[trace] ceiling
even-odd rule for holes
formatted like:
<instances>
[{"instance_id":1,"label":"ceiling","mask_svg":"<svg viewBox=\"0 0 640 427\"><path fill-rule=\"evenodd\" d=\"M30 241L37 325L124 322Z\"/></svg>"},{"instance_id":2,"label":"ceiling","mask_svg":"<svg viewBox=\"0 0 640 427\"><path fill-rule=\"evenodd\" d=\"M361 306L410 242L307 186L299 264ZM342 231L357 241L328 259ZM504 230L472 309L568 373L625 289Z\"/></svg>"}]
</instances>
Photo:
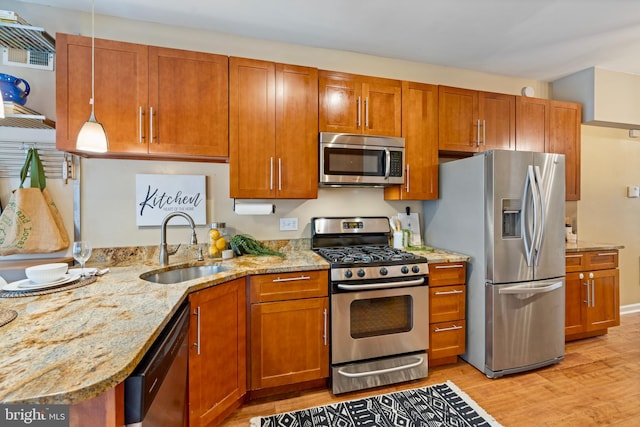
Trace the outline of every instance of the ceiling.
<instances>
[{"instance_id":1,"label":"ceiling","mask_svg":"<svg viewBox=\"0 0 640 427\"><path fill-rule=\"evenodd\" d=\"M268 40L342 50L536 80L550 81L592 66L640 75L640 1L632 0L321 0L95 0L96 14L209 30ZM34 3L75 10L91 11L91 0L20 0L26 3Z\"/></svg>"}]
</instances>

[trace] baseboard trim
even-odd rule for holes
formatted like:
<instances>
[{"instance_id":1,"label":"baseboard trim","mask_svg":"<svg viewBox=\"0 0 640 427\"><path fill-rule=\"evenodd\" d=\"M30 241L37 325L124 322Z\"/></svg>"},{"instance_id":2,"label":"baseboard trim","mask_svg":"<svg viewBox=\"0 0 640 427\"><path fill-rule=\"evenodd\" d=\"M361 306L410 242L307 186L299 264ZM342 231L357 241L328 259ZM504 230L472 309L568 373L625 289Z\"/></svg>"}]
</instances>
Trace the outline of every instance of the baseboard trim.
<instances>
[{"instance_id":1,"label":"baseboard trim","mask_svg":"<svg viewBox=\"0 0 640 427\"><path fill-rule=\"evenodd\" d=\"M635 303L637 304L633 304L622 306L620 308L620 314L622 315L640 312L640 303Z\"/></svg>"}]
</instances>

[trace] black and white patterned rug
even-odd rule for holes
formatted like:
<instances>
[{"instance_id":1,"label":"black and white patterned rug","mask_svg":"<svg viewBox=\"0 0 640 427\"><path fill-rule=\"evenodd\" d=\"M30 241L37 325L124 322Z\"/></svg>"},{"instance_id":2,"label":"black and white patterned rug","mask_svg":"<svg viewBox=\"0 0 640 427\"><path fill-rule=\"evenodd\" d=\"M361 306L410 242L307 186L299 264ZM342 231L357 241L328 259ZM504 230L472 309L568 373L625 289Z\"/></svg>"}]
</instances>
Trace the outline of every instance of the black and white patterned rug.
<instances>
[{"instance_id":1,"label":"black and white patterned rug","mask_svg":"<svg viewBox=\"0 0 640 427\"><path fill-rule=\"evenodd\" d=\"M502 426L450 380L446 383L348 401L292 412L252 418L250 422L251 427L384 427L442 427L446 426L459 427L473 426L494 427Z\"/></svg>"}]
</instances>

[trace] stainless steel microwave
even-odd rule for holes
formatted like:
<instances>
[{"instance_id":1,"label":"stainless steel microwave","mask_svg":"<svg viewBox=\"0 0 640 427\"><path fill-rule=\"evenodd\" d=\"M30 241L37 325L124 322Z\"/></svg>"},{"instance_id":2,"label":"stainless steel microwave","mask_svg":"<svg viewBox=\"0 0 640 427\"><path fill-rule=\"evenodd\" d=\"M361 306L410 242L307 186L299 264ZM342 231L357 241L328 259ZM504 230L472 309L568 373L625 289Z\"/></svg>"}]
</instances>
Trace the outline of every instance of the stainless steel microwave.
<instances>
[{"instance_id":1,"label":"stainless steel microwave","mask_svg":"<svg viewBox=\"0 0 640 427\"><path fill-rule=\"evenodd\" d=\"M321 132L319 136L319 185L334 186L381 186L403 184L405 167L405 138L339 133Z\"/></svg>"}]
</instances>

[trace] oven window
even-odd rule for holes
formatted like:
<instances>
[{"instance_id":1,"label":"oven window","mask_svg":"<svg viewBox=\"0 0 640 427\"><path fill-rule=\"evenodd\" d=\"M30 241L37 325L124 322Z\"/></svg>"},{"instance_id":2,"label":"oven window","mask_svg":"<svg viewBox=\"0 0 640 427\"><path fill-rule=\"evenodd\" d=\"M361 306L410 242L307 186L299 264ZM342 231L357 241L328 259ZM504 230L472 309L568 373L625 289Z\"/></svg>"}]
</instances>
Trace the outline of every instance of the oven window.
<instances>
[{"instance_id":1,"label":"oven window","mask_svg":"<svg viewBox=\"0 0 640 427\"><path fill-rule=\"evenodd\" d=\"M350 306L350 333L352 338L357 339L411 331L413 324L413 298L409 295L401 295L390 297L364 299L353 301Z\"/></svg>"}]
</instances>

